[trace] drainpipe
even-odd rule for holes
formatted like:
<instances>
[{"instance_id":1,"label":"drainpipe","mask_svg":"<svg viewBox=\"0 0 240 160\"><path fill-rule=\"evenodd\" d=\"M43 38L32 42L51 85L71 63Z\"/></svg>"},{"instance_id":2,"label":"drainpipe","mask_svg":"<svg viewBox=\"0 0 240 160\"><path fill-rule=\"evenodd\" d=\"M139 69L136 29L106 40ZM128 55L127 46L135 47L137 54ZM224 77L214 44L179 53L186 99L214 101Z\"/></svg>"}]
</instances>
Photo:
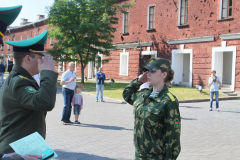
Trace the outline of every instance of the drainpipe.
<instances>
[{"instance_id":1,"label":"drainpipe","mask_svg":"<svg viewBox=\"0 0 240 160\"><path fill-rule=\"evenodd\" d=\"M138 47L140 48L139 53L139 62L138 75L142 74L142 67L141 69L142 65L142 58L141 60L142 56L142 49L139 38L137 38L138 40Z\"/></svg>"},{"instance_id":2,"label":"drainpipe","mask_svg":"<svg viewBox=\"0 0 240 160\"><path fill-rule=\"evenodd\" d=\"M10 42L11 40L12 42L12 35L10 31L10 30L9 28L9 33L11 36Z\"/></svg>"},{"instance_id":3,"label":"drainpipe","mask_svg":"<svg viewBox=\"0 0 240 160\"><path fill-rule=\"evenodd\" d=\"M38 35L37 30L37 26L36 28L35 23L33 23L34 28L35 26L36 31L36 35Z\"/></svg>"}]
</instances>

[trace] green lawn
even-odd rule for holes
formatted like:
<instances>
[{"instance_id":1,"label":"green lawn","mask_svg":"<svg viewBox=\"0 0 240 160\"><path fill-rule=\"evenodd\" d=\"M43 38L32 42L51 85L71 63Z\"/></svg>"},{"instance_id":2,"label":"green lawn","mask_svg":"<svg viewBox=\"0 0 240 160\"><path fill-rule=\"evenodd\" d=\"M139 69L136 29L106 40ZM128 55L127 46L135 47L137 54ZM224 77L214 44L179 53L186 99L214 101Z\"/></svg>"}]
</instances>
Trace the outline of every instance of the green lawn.
<instances>
[{"instance_id":1,"label":"green lawn","mask_svg":"<svg viewBox=\"0 0 240 160\"><path fill-rule=\"evenodd\" d=\"M210 97L210 93L209 90L203 90L202 94L198 93L200 92L196 90L198 89L192 88L173 87L169 89L179 100L194 99L199 99L208 98ZM111 83L105 82L104 89L104 96L121 100L123 100L122 95L123 89L126 87L127 83ZM93 94L97 93L96 92L96 83L93 81L89 81L89 80L82 84L84 87L85 88L81 91ZM226 95L220 94L219 98L220 97L224 97ZM80 81L77 82L80 84ZM59 83L58 81L58 85L60 85Z\"/></svg>"}]
</instances>

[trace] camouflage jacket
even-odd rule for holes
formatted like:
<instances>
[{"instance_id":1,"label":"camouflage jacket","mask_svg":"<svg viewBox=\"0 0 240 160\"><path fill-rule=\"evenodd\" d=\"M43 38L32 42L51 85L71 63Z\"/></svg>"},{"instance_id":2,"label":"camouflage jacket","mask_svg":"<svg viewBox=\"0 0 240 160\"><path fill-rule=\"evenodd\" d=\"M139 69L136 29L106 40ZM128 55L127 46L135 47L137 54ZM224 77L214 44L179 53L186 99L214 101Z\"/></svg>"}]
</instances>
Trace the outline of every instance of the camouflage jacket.
<instances>
[{"instance_id":1,"label":"camouflage jacket","mask_svg":"<svg viewBox=\"0 0 240 160\"><path fill-rule=\"evenodd\" d=\"M136 79L129 84L123 91L123 97L125 101L134 106L134 120L135 118L134 127L134 137L135 153L135 158L141 160L172 160L177 158L179 154L181 149L180 144L180 134L181 122L178 102L175 96L171 94L166 86L153 98L149 97L153 89L145 89L138 91L139 88L142 83Z\"/></svg>"}]
</instances>

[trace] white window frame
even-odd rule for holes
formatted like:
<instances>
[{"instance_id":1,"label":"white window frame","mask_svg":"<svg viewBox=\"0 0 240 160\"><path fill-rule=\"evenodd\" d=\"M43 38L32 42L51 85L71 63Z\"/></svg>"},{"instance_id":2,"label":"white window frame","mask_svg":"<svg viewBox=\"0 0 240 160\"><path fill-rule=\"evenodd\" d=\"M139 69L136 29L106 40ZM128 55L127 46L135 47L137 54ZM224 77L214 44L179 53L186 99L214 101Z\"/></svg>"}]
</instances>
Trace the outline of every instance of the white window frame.
<instances>
[{"instance_id":1,"label":"white window frame","mask_svg":"<svg viewBox=\"0 0 240 160\"><path fill-rule=\"evenodd\" d=\"M21 36L21 40L23 40L23 36Z\"/></svg>"},{"instance_id":2,"label":"white window frame","mask_svg":"<svg viewBox=\"0 0 240 160\"><path fill-rule=\"evenodd\" d=\"M76 73L76 66L77 64L75 60L74 62L75 68L74 72ZM71 57L72 59L72 54Z\"/></svg>"},{"instance_id":3,"label":"white window frame","mask_svg":"<svg viewBox=\"0 0 240 160\"><path fill-rule=\"evenodd\" d=\"M219 18L220 20L225 18L222 17L223 12L222 14L223 9L222 8L223 4L223 0L220 0L220 3L219 8L220 6L219 11ZM232 11L233 13L233 10Z\"/></svg>"},{"instance_id":4,"label":"white window frame","mask_svg":"<svg viewBox=\"0 0 240 160\"><path fill-rule=\"evenodd\" d=\"M65 72L65 62L60 62L60 61L57 63L62 63L62 71L60 71L60 64L58 64L58 72L61 73Z\"/></svg>"},{"instance_id":5,"label":"white window frame","mask_svg":"<svg viewBox=\"0 0 240 160\"><path fill-rule=\"evenodd\" d=\"M102 53L101 55L99 51L98 54L95 59L95 67L94 65L95 71L95 75L98 71L98 68L96 68L97 60L97 56L101 57L101 66L100 66L102 69L102 65L103 55Z\"/></svg>"},{"instance_id":6,"label":"white window frame","mask_svg":"<svg viewBox=\"0 0 240 160\"><path fill-rule=\"evenodd\" d=\"M53 45L53 39L54 38L50 37L50 45Z\"/></svg>"},{"instance_id":7,"label":"white window frame","mask_svg":"<svg viewBox=\"0 0 240 160\"><path fill-rule=\"evenodd\" d=\"M14 41L17 41L17 38L14 38Z\"/></svg>"},{"instance_id":8,"label":"white window frame","mask_svg":"<svg viewBox=\"0 0 240 160\"><path fill-rule=\"evenodd\" d=\"M155 5L150 5L152 6L148 6L148 9L147 16L148 14L147 19L147 30L150 30L150 22L149 24L150 18L150 7L154 7L156 10L156 8ZM154 24L156 21L155 22L156 14L154 18ZM151 29L155 29L156 24L155 23L154 28ZM155 13L156 13L156 11L155 9Z\"/></svg>"},{"instance_id":9,"label":"white window frame","mask_svg":"<svg viewBox=\"0 0 240 160\"><path fill-rule=\"evenodd\" d=\"M123 52L120 53L120 65L119 63L120 67L119 65L120 71L119 75L122 76L128 76L129 66L129 52L126 52L126 49L123 49ZM122 65L121 67L122 61L122 56L124 56L127 55L127 73L126 74L122 74Z\"/></svg>"},{"instance_id":10,"label":"white window frame","mask_svg":"<svg viewBox=\"0 0 240 160\"><path fill-rule=\"evenodd\" d=\"M30 35L28 35L27 39L30 39Z\"/></svg>"},{"instance_id":11,"label":"white window frame","mask_svg":"<svg viewBox=\"0 0 240 160\"><path fill-rule=\"evenodd\" d=\"M181 4L182 0L179 0L179 7L178 20L178 26L179 26L183 25L181 23L181 14L182 2ZM189 1L188 4L189 6ZM189 7L188 6L188 8L189 8ZM189 11L188 12L189 14ZM188 20L189 20L189 19L188 18Z\"/></svg>"},{"instance_id":12,"label":"white window frame","mask_svg":"<svg viewBox=\"0 0 240 160\"><path fill-rule=\"evenodd\" d=\"M125 16L126 16L124 12L123 14L123 26L122 33L129 33L129 12L127 12L128 14L128 32L125 32Z\"/></svg>"}]
</instances>

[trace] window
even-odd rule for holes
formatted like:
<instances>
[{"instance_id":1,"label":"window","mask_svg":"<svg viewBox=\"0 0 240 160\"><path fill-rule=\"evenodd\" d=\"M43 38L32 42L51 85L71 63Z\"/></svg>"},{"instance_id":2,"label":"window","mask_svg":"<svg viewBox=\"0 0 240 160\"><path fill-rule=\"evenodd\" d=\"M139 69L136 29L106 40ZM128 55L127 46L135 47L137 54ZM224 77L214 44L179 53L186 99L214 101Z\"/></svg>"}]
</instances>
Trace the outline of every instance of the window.
<instances>
[{"instance_id":1,"label":"window","mask_svg":"<svg viewBox=\"0 0 240 160\"><path fill-rule=\"evenodd\" d=\"M28 35L27 39L30 39L30 35Z\"/></svg>"},{"instance_id":2,"label":"window","mask_svg":"<svg viewBox=\"0 0 240 160\"><path fill-rule=\"evenodd\" d=\"M14 38L14 41L17 41L17 38Z\"/></svg>"},{"instance_id":3,"label":"window","mask_svg":"<svg viewBox=\"0 0 240 160\"><path fill-rule=\"evenodd\" d=\"M8 43L7 48L9 51L10 49L10 45ZM7 40L10 41L10 39Z\"/></svg>"},{"instance_id":4,"label":"window","mask_svg":"<svg viewBox=\"0 0 240 160\"><path fill-rule=\"evenodd\" d=\"M3 45L1 43L1 51L3 51Z\"/></svg>"},{"instance_id":5,"label":"window","mask_svg":"<svg viewBox=\"0 0 240 160\"><path fill-rule=\"evenodd\" d=\"M128 33L129 19L129 13L124 13L123 16L123 33Z\"/></svg>"},{"instance_id":6,"label":"window","mask_svg":"<svg viewBox=\"0 0 240 160\"><path fill-rule=\"evenodd\" d=\"M120 75L123 76L128 76L128 72L129 58L129 52L125 52L125 48L121 54L120 52Z\"/></svg>"},{"instance_id":7,"label":"window","mask_svg":"<svg viewBox=\"0 0 240 160\"><path fill-rule=\"evenodd\" d=\"M221 7L220 10L220 15L221 15L220 19L232 18L232 0L221 0L220 7Z\"/></svg>"},{"instance_id":8,"label":"window","mask_svg":"<svg viewBox=\"0 0 240 160\"><path fill-rule=\"evenodd\" d=\"M64 62L60 61L58 63L58 72L64 72L65 71L64 68Z\"/></svg>"},{"instance_id":9,"label":"window","mask_svg":"<svg viewBox=\"0 0 240 160\"><path fill-rule=\"evenodd\" d=\"M35 33L34 36L35 38L37 35L37 33Z\"/></svg>"},{"instance_id":10,"label":"window","mask_svg":"<svg viewBox=\"0 0 240 160\"><path fill-rule=\"evenodd\" d=\"M180 0L179 2L179 6L181 6L181 10L179 10L179 16L180 14L179 20L179 24L177 25L186 25L188 22L188 0Z\"/></svg>"},{"instance_id":11,"label":"window","mask_svg":"<svg viewBox=\"0 0 240 160\"><path fill-rule=\"evenodd\" d=\"M21 40L23 40L23 36L21 36Z\"/></svg>"},{"instance_id":12,"label":"window","mask_svg":"<svg viewBox=\"0 0 240 160\"><path fill-rule=\"evenodd\" d=\"M99 69L101 67L102 69L102 66L103 54L100 54L99 51L95 58L95 67L98 71L98 67Z\"/></svg>"},{"instance_id":13,"label":"window","mask_svg":"<svg viewBox=\"0 0 240 160\"><path fill-rule=\"evenodd\" d=\"M155 29L155 6L150 6L148 9L148 30Z\"/></svg>"},{"instance_id":14,"label":"window","mask_svg":"<svg viewBox=\"0 0 240 160\"><path fill-rule=\"evenodd\" d=\"M53 45L53 38L51 36L50 41L50 45Z\"/></svg>"}]
</instances>

